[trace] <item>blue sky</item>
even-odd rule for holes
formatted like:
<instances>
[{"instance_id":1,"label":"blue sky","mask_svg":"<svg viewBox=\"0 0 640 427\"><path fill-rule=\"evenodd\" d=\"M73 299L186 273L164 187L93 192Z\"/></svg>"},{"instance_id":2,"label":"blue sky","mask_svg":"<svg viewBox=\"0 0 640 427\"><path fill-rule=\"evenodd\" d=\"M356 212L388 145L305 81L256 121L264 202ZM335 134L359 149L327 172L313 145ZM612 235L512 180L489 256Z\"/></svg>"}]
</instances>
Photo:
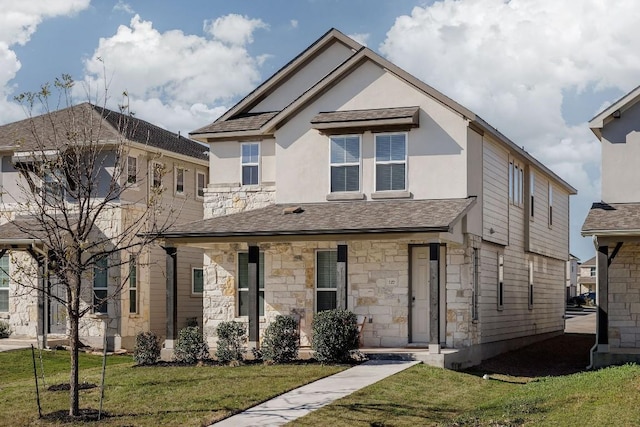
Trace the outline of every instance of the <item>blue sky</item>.
<instances>
[{"instance_id":1,"label":"blue sky","mask_svg":"<svg viewBox=\"0 0 640 427\"><path fill-rule=\"evenodd\" d=\"M591 203L600 199L600 146L586 124L596 113L640 83L640 53L634 48L640 44L640 28L635 21L640 7L633 0L562 2L555 0L232 0L153 1L149 0L0 0L0 124L24 118L24 112L12 99L21 92L34 90L63 73L70 73L78 83L78 101L86 100L86 87L96 98L106 74L109 106L114 107L126 89L132 110L140 117L183 135L212 121L333 26L343 31L481 116L577 188L580 194L571 201L571 251L585 261L594 254L590 239L579 238L579 230Z\"/></svg>"}]
</instances>

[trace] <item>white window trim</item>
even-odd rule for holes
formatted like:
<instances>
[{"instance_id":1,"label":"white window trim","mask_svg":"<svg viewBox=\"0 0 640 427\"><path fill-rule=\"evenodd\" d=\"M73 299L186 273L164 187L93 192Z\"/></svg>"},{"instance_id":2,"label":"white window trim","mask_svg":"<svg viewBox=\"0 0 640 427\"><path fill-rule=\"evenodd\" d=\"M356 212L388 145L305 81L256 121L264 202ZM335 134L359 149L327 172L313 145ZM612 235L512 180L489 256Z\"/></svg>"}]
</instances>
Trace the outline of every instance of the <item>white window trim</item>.
<instances>
[{"instance_id":1,"label":"white window trim","mask_svg":"<svg viewBox=\"0 0 640 427\"><path fill-rule=\"evenodd\" d=\"M524 167L522 163L512 158L509 161L508 177L509 183L508 181L509 203L518 207L523 207L524 195Z\"/></svg>"},{"instance_id":2,"label":"white window trim","mask_svg":"<svg viewBox=\"0 0 640 427\"><path fill-rule=\"evenodd\" d=\"M196 170L195 178L195 198L198 200L203 200L204 198L204 193L207 187L207 173L201 170ZM199 194L198 178L201 174L204 178L203 194L201 197Z\"/></svg>"},{"instance_id":3,"label":"white window trim","mask_svg":"<svg viewBox=\"0 0 640 427\"><path fill-rule=\"evenodd\" d=\"M138 188L140 179L139 178L139 160L138 156L131 155L127 155L126 164L126 177L125 175L126 185L130 188ZM130 178L129 171L130 159L135 159L136 163L135 170L135 181L130 183L129 178Z\"/></svg>"},{"instance_id":4,"label":"white window trim","mask_svg":"<svg viewBox=\"0 0 640 427\"><path fill-rule=\"evenodd\" d=\"M102 286L98 287L96 285L95 269L98 268L97 262L98 264L99 260L96 260L96 264L93 268L92 287L91 286L92 292L93 313L98 314L107 314L108 310L108 300L109 294L108 296L109 282L109 269L110 269L108 257L105 256L106 260L105 275L106 273L106 284L103 288ZM98 311L95 302L95 289L106 291L106 295L104 303L106 304L107 311L103 312L102 311Z\"/></svg>"},{"instance_id":5,"label":"white window trim","mask_svg":"<svg viewBox=\"0 0 640 427\"><path fill-rule=\"evenodd\" d=\"M314 282L314 312L318 314L318 305L317 307L318 299L318 292L336 292L336 303L337 301L337 293L338 289L337 286L334 288L318 288L318 253L323 252L337 252L337 248L332 249L319 249L315 251L315 255Z\"/></svg>"},{"instance_id":6,"label":"white window trim","mask_svg":"<svg viewBox=\"0 0 640 427\"><path fill-rule=\"evenodd\" d=\"M9 257L9 253L5 254L3 258L6 257L7 261L7 271L4 272L0 271L0 274L6 274L7 283L7 287L0 287L0 291L8 293L7 294L7 298L8 304L7 311L4 311L0 310L0 313L8 313L10 310L10 295L11 281L10 276L11 266L11 262Z\"/></svg>"},{"instance_id":7,"label":"white window trim","mask_svg":"<svg viewBox=\"0 0 640 427\"><path fill-rule=\"evenodd\" d=\"M166 174L162 174L160 177L160 186L156 188L154 184L155 180L155 176L156 166L159 165L161 170L164 171L165 167L164 163L157 161L153 161L149 163L151 167L149 185L150 189L159 188L159 189L163 189L165 185L164 183L164 179Z\"/></svg>"},{"instance_id":8,"label":"white window trim","mask_svg":"<svg viewBox=\"0 0 640 427\"><path fill-rule=\"evenodd\" d=\"M497 310L501 312L504 308L504 254L498 254L498 258L497 262L498 266L497 285L497 294L496 292L497 298Z\"/></svg>"},{"instance_id":9,"label":"white window trim","mask_svg":"<svg viewBox=\"0 0 640 427\"><path fill-rule=\"evenodd\" d=\"M252 187L261 185L261 144L255 140L251 142L247 142L241 143L240 154L240 180L241 186ZM258 158L257 162L253 162L245 163L243 161L243 157L242 153L245 145L258 145ZM257 175L258 179L256 184L243 184L243 170L244 166L257 166Z\"/></svg>"},{"instance_id":10,"label":"white window trim","mask_svg":"<svg viewBox=\"0 0 640 427\"><path fill-rule=\"evenodd\" d=\"M408 136L408 132L387 132L385 133L378 133L374 134L374 180L373 184L374 192L378 193L399 192L408 191L408 143L409 145ZM405 166L404 189L398 190L378 190L376 186L377 182L377 164L404 164ZM383 135L404 135L405 139L405 156L403 161L392 160L388 161L378 161L377 156L377 137Z\"/></svg>"},{"instance_id":11,"label":"white window trim","mask_svg":"<svg viewBox=\"0 0 640 427\"><path fill-rule=\"evenodd\" d=\"M529 262L528 281L528 309L531 310L533 309L534 301L534 263L531 259Z\"/></svg>"},{"instance_id":12,"label":"white window trim","mask_svg":"<svg viewBox=\"0 0 640 427\"><path fill-rule=\"evenodd\" d=\"M183 166L174 166L174 195L184 197L186 194L186 175L187 169ZM182 185L182 191L178 191L178 171L182 169L182 176L183 180Z\"/></svg>"},{"instance_id":13,"label":"white window trim","mask_svg":"<svg viewBox=\"0 0 640 427\"><path fill-rule=\"evenodd\" d=\"M535 172L534 170L530 170L530 174L529 179L530 179L529 192L529 201L530 205L529 208L529 214L530 220L534 220L535 214Z\"/></svg>"},{"instance_id":14,"label":"white window trim","mask_svg":"<svg viewBox=\"0 0 640 427\"><path fill-rule=\"evenodd\" d=\"M548 188L548 226L549 228L553 228L553 198L554 194L553 189L553 184L549 181Z\"/></svg>"},{"instance_id":15,"label":"white window trim","mask_svg":"<svg viewBox=\"0 0 640 427\"><path fill-rule=\"evenodd\" d=\"M362 134L344 134L342 135L332 135L329 137L328 152L329 159L328 182L329 194L339 195L340 194L362 194L362 157L363 159L362 150ZM357 162L333 163L331 157L332 138L349 138L352 137L357 137L359 146L359 158ZM331 169L334 166L338 167L345 166L358 166L358 190L354 191L338 191L332 192Z\"/></svg>"},{"instance_id":16,"label":"white window trim","mask_svg":"<svg viewBox=\"0 0 640 427\"><path fill-rule=\"evenodd\" d=\"M202 267L192 267L191 272L191 294L200 296L203 295L203 291L199 292L195 290L195 271L198 270L202 271L203 282L202 286L204 291L204 268Z\"/></svg>"},{"instance_id":17,"label":"white window trim","mask_svg":"<svg viewBox=\"0 0 640 427\"><path fill-rule=\"evenodd\" d=\"M131 290L135 292L135 311L131 311L131 302L129 304L129 309L128 311L130 315L139 314L139 271L137 259L132 255L129 260L129 276L128 280L129 294L129 301L131 301ZM131 284L132 283L131 276L131 262L135 263L134 264L135 274L135 281L134 283L135 285L132 289Z\"/></svg>"}]
</instances>

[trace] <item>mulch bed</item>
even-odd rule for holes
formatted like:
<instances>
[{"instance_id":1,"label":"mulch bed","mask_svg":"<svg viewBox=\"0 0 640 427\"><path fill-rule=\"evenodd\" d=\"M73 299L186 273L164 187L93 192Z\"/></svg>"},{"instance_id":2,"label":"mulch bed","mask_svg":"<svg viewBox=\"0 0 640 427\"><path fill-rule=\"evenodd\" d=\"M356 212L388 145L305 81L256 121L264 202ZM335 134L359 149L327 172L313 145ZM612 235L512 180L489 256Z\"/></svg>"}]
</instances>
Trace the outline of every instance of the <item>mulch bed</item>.
<instances>
[{"instance_id":1,"label":"mulch bed","mask_svg":"<svg viewBox=\"0 0 640 427\"><path fill-rule=\"evenodd\" d=\"M595 342L595 334L576 334L568 333L516 350L505 353L484 361L479 365L470 369L469 372L474 373L499 374L511 376L532 378L537 377L567 375L585 371L590 362L590 350Z\"/></svg>"}]
</instances>

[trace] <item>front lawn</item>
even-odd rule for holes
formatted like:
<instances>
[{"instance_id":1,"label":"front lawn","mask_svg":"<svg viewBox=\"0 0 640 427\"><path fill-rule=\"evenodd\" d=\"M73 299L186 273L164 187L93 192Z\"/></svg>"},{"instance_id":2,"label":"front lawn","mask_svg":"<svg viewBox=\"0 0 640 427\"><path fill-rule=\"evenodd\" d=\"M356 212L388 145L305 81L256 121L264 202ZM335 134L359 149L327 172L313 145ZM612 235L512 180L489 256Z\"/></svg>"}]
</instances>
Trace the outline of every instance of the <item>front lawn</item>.
<instances>
[{"instance_id":1,"label":"front lawn","mask_svg":"<svg viewBox=\"0 0 640 427\"><path fill-rule=\"evenodd\" d=\"M602 426L606 425L627 426L640 426L640 366L629 365L556 377L546 377L523 383L518 377L499 376L500 380L492 379L486 380L479 376L435 368L423 365L419 365L357 392L294 422L295 426L324 426L330 418L332 426L443 426L456 427L487 426Z\"/></svg>"},{"instance_id":2,"label":"front lawn","mask_svg":"<svg viewBox=\"0 0 640 427\"><path fill-rule=\"evenodd\" d=\"M322 366L317 364L265 365L257 364L234 367L206 366L171 366L135 367L131 356L110 356L108 360L103 411L107 414L106 418L95 425L116 426L143 426L206 425L299 386L343 370L347 366ZM3 409L0 413L0 425L86 425L79 422L72 424L61 424L45 415L68 410L68 391L46 391L41 387L41 400L45 419L38 421L31 350L20 350L0 353L0 395L3 402ZM43 362L47 386L68 382L69 354L65 351L43 351ZM99 385L102 360L100 356L81 355L80 381ZM80 407L98 409L100 392L99 387L80 391Z\"/></svg>"}]
</instances>

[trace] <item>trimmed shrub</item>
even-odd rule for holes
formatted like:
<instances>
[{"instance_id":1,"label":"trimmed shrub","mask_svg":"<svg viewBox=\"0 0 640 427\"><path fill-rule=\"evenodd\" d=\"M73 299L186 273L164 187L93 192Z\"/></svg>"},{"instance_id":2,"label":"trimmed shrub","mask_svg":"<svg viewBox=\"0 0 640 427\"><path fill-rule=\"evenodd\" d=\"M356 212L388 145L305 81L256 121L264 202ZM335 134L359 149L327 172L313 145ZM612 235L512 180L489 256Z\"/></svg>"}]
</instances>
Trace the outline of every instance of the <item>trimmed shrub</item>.
<instances>
[{"instance_id":1,"label":"trimmed shrub","mask_svg":"<svg viewBox=\"0 0 640 427\"><path fill-rule=\"evenodd\" d=\"M287 363L296 359L298 354L299 346L299 334L296 321L292 316L278 315L272 323L266 328L261 348L264 361L272 361L278 363Z\"/></svg>"},{"instance_id":2,"label":"trimmed shrub","mask_svg":"<svg viewBox=\"0 0 640 427\"><path fill-rule=\"evenodd\" d=\"M238 362L243 360L244 353L246 352L245 345L247 338L247 332L246 325L243 323L235 321L221 322L216 329L216 333L218 337L216 356L218 360L222 363Z\"/></svg>"},{"instance_id":3,"label":"trimmed shrub","mask_svg":"<svg viewBox=\"0 0 640 427\"><path fill-rule=\"evenodd\" d=\"M134 349L133 358L138 365L151 365L156 363L160 357L161 351L159 340L156 334L152 332L139 332L136 336L136 340Z\"/></svg>"},{"instance_id":4,"label":"trimmed shrub","mask_svg":"<svg viewBox=\"0 0 640 427\"><path fill-rule=\"evenodd\" d=\"M10 336L11 332L9 323L5 321L0 321L0 338L7 338Z\"/></svg>"},{"instance_id":5,"label":"trimmed shrub","mask_svg":"<svg viewBox=\"0 0 640 427\"><path fill-rule=\"evenodd\" d=\"M353 313L346 310L336 309L319 312L315 316L312 323L313 336L312 349L314 350L316 359L322 363L333 363L346 362L351 359L350 351L358 348L358 339L357 316Z\"/></svg>"},{"instance_id":6,"label":"trimmed shrub","mask_svg":"<svg viewBox=\"0 0 640 427\"><path fill-rule=\"evenodd\" d=\"M174 360L181 363L193 364L197 362L205 360L209 358L209 350L208 345L198 327L196 326L191 326L181 329L174 350Z\"/></svg>"}]
</instances>

